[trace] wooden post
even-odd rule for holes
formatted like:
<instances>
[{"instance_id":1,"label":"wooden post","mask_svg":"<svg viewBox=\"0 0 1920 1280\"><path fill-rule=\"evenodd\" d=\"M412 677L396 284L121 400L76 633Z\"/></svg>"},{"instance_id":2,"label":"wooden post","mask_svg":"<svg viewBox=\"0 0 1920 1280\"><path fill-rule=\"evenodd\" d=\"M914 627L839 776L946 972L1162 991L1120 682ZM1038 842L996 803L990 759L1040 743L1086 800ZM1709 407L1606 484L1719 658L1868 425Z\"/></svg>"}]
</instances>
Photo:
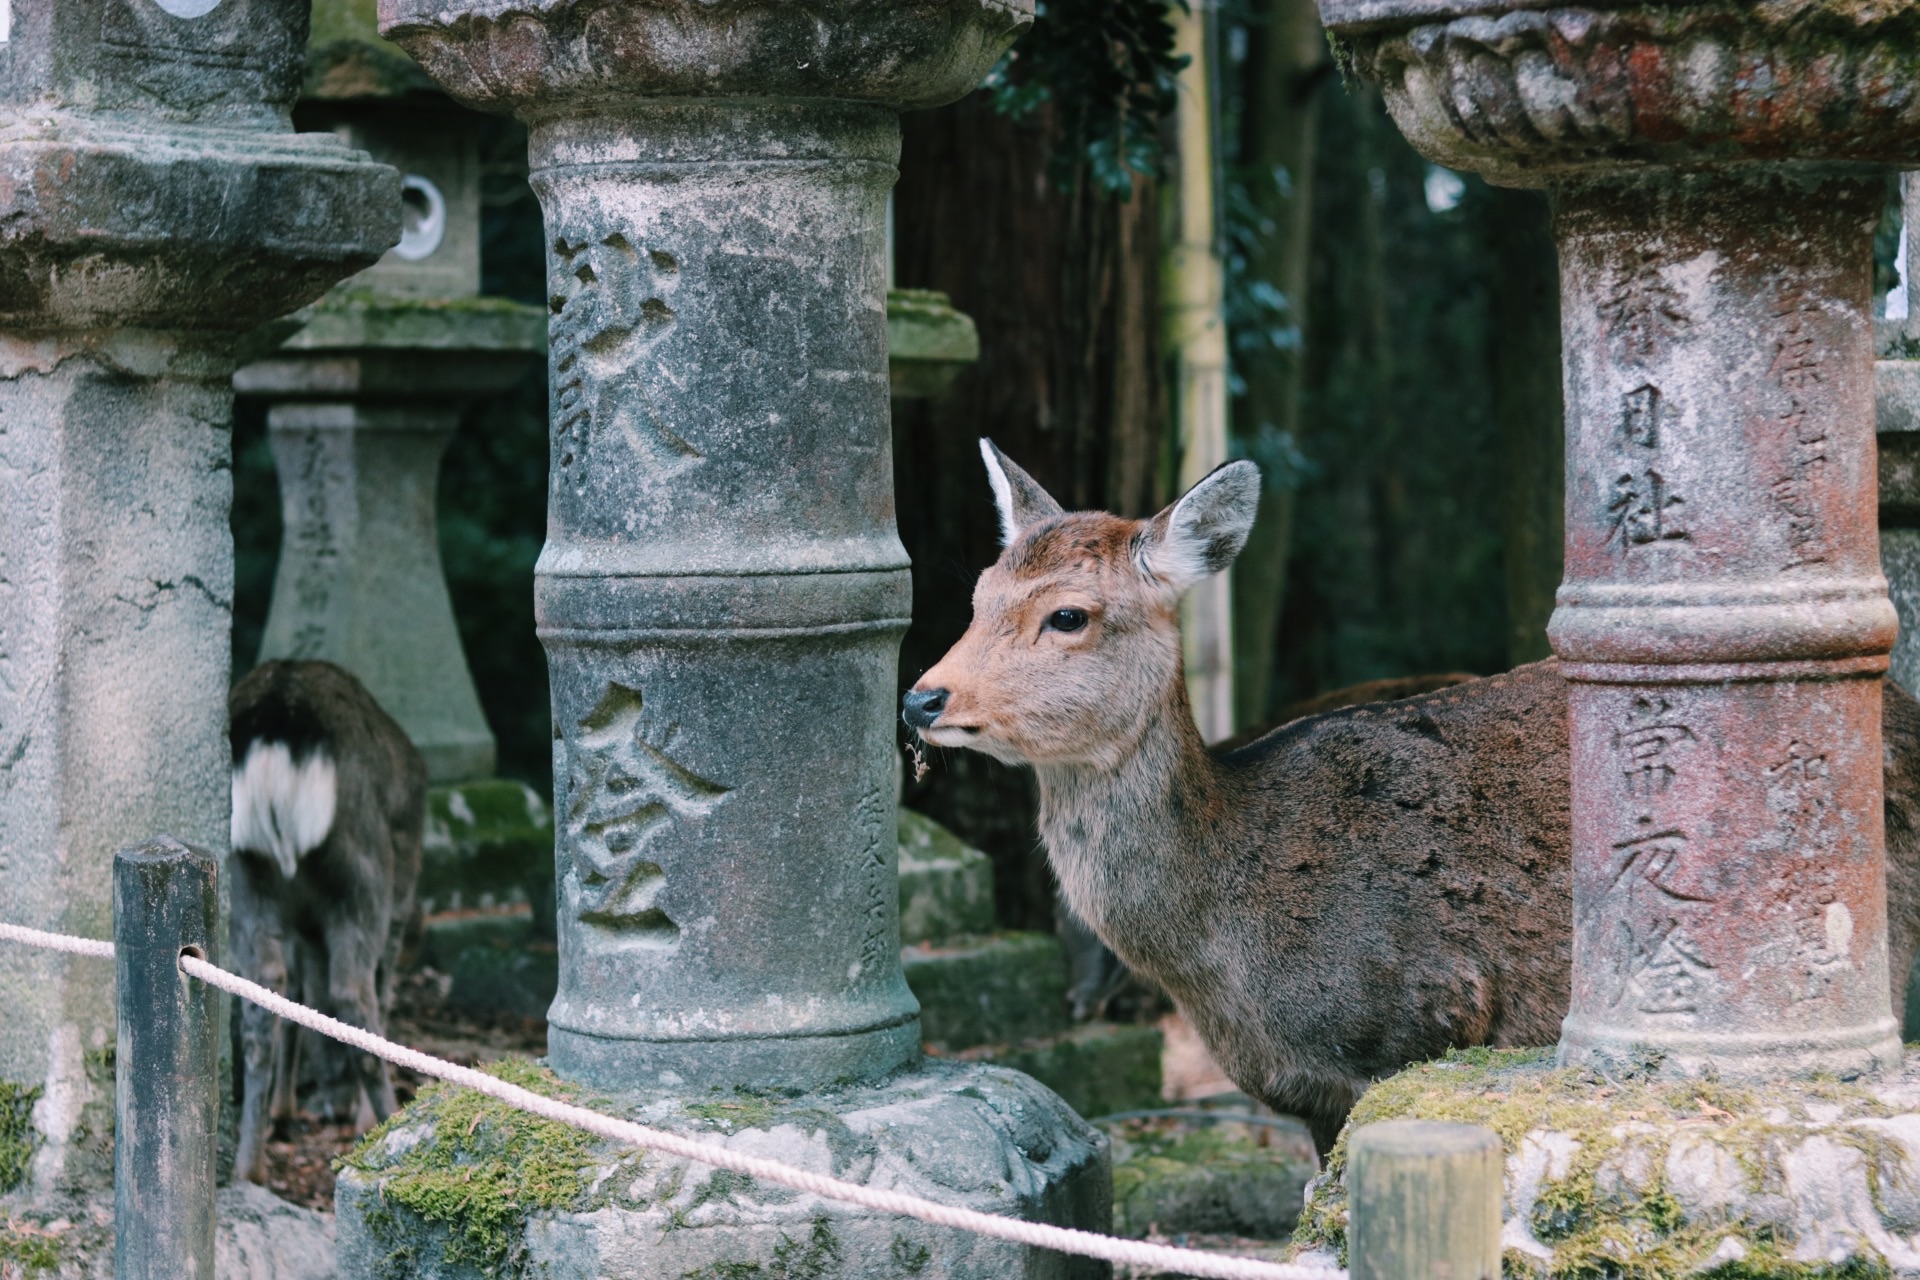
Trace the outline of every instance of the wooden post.
<instances>
[{"instance_id":1,"label":"wooden post","mask_svg":"<svg viewBox=\"0 0 1920 1280\"><path fill-rule=\"evenodd\" d=\"M1503 1144L1491 1130L1478 1126L1420 1121L1391 1121L1364 1126L1351 1136L1348 1155L1349 1265L1352 1280L1500 1280Z\"/></svg>"},{"instance_id":2,"label":"wooden post","mask_svg":"<svg viewBox=\"0 0 1920 1280\"><path fill-rule=\"evenodd\" d=\"M187 948L213 961L212 935L217 915L217 866L211 855L163 836L120 851L114 859L113 896L117 1020L115 1168L115 1280L214 1280L217 1060L214 990L183 975L177 961Z\"/></svg>"}]
</instances>

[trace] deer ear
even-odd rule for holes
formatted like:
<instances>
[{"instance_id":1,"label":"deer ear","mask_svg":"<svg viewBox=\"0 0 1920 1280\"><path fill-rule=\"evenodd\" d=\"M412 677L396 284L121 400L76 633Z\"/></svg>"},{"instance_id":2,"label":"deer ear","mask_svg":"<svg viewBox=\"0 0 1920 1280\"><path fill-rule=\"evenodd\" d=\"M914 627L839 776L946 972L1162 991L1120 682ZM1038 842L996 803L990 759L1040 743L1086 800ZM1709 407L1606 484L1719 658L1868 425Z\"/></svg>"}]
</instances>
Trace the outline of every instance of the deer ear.
<instances>
[{"instance_id":1,"label":"deer ear","mask_svg":"<svg viewBox=\"0 0 1920 1280\"><path fill-rule=\"evenodd\" d=\"M1065 514L1063 507L1023 470L1006 457L989 439L981 438L979 444L1000 518L1003 546L1011 545L1026 528L1043 521Z\"/></svg>"},{"instance_id":2,"label":"deer ear","mask_svg":"<svg viewBox=\"0 0 1920 1280\"><path fill-rule=\"evenodd\" d=\"M1257 466L1245 460L1226 463L1195 484L1182 498L1149 521L1136 542L1135 559L1145 573L1166 582L1175 593L1181 592L1207 577L1225 569L1246 545L1257 511L1262 481Z\"/></svg>"}]
</instances>

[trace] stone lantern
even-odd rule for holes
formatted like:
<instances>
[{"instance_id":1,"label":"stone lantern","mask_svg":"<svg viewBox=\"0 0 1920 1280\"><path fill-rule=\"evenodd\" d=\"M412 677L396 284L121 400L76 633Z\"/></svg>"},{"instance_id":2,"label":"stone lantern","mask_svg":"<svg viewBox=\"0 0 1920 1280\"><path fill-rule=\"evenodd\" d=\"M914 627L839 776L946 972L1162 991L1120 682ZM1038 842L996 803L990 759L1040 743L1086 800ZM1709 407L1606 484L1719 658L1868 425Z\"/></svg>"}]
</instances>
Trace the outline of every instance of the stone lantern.
<instances>
[{"instance_id":1,"label":"stone lantern","mask_svg":"<svg viewBox=\"0 0 1920 1280\"><path fill-rule=\"evenodd\" d=\"M7 213L0 239L0 874L8 921L88 937L110 936L110 862L115 849L164 832L218 853L228 845L230 761L226 730L232 578L230 441L231 377L248 332L375 261L399 232L399 175L333 135L293 133L287 116L298 88L307 21L305 0L14 0L0 29L0 172ZM115 1019L111 966L12 946L0 954L0 1110L31 1104L32 1156L25 1186L0 1185L39 1207L110 1179Z\"/></svg>"},{"instance_id":2,"label":"stone lantern","mask_svg":"<svg viewBox=\"0 0 1920 1280\"><path fill-rule=\"evenodd\" d=\"M381 27L462 103L522 114L547 230L552 424L548 539L537 570L536 606L553 688L560 990L549 1013L549 1061L561 1088L587 1089L613 1108L822 1169L1004 1213L1096 1226L1108 1220L1105 1142L1048 1091L1007 1069L920 1060L917 1008L901 976L896 872L894 704L910 582L893 520L884 252L886 194L896 175L899 110L947 102L971 89L1031 19L1031 5L954 0L800 9L784 3L603 5L563 0L537 10L389 2ZM792 1266L796 1252L835 1276L1082 1275L1070 1261L791 1195L650 1155L637 1167L606 1151L584 1182L606 1193L524 1215L527 1259L553 1275L706 1274ZM408 1172L460 1142L426 1110L369 1150L339 1185L342 1270L416 1258L415 1274L433 1274L452 1229L396 1202Z\"/></svg>"},{"instance_id":3,"label":"stone lantern","mask_svg":"<svg viewBox=\"0 0 1920 1280\"><path fill-rule=\"evenodd\" d=\"M1524 1084L1612 1094L1602 1111L1546 1125L1511 1152L1509 1246L1540 1260L1589 1226L1614 1257L1661 1275L1739 1264L1756 1248L1827 1266L1865 1256L1907 1271L1920 1262L1899 1210L1868 1192L1883 1165L1846 1154L1843 1135L1910 1134L1919 1101L1890 1006L1882 810L1881 681L1896 634L1876 529L1871 241L1884 207L1888 170L1920 158L1920 34L1911 5L1614 2L1578 7L1514 0L1320 0L1330 35L1358 73L1379 84L1398 127L1432 161L1504 184L1548 189L1560 259L1567 443L1566 572L1548 634L1569 683L1572 785L1572 998L1557 1057L1580 1071ZM1540 1152L1614 1143L1609 1168L1637 1170L1589 1203L1588 1222L1560 1231L1542 1214L1554 1180L1578 1176ZM1708 1122L1744 1112L1772 1127L1764 1143L1682 1127L1705 1077L1738 1087ZM1645 1197L1666 1197L1657 1229ZM1672 1078L1672 1109L1655 1095Z\"/></svg>"}]
</instances>

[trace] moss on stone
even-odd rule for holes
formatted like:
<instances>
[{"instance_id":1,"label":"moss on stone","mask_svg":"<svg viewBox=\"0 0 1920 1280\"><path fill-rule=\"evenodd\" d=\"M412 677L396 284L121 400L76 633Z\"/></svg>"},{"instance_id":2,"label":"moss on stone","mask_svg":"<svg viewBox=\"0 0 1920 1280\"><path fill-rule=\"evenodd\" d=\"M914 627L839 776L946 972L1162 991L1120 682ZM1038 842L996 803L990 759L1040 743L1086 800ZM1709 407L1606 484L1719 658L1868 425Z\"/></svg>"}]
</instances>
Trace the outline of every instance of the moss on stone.
<instances>
[{"instance_id":1,"label":"moss on stone","mask_svg":"<svg viewBox=\"0 0 1920 1280\"><path fill-rule=\"evenodd\" d=\"M530 1211L574 1207L587 1199L586 1170L594 1161L594 1139L570 1125L544 1120L467 1089L436 1084L426 1087L411 1107L374 1131L335 1166L361 1170L375 1182L381 1207L370 1222L384 1246L402 1249L395 1210L446 1229L445 1262L473 1267L484 1277L514 1277L525 1273L524 1228ZM549 1097L578 1102L575 1089L527 1060L508 1059L481 1068L489 1074ZM388 1137L417 1130L418 1139L394 1152Z\"/></svg>"},{"instance_id":2,"label":"moss on stone","mask_svg":"<svg viewBox=\"0 0 1920 1280\"><path fill-rule=\"evenodd\" d=\"M767 1128L774 1118L774 1105L769 1099L741 1091L731 1098L723 1100L686 1104L683 1109L689 1115L726 1126L731 1131L746 1128Z\"/></svg>"},{"instance_id":3,"label":"moss on stone","mask_svg":"<svg viewBox=\"0 0 1920 1280\"><path fill-rule=\"evenodd\" d=\"M1659 1077L1657 1060L1638 1064L1614 1076L1586 1068L1553 1068L1551 1050L1458 1050L1375 1084L1360 1100L1313 1190L1294 1236L1295 1246L1328 1248L1346 1260L1347 1210L1344 1185L1349 1137L1356 1128L1383 1120L1411 1118L1483 1125L1498 1133L1510 1157L1537 1131L1575 1138L1558 1174L1542 1181L1527 1222L1535 1238L1553 1250L1550 1261L1516 1249L1506 1253L1505 1275L1540 1280L1660 1280L1692 1273L1723 1280L1890 1275L1883 1262L1858 1257L1837 1265L1811 1265L1790 1259L1792 1241L1776 1240L1769 1228L1736 1222L1691 1222L1664 1182L1669 1147L1680 1133L1705 1132L1734 1159L1756 1192L1778 1184L1784 1145L1807 1136L1808 1104L1827 1104L1837 1111L1822 1133L1863 1153L1869 1179L1900 1175L1905 1156L1887 1136L1855 1122L1893 1114L1864 1084L1817 1078L1781 1087ZM1702 1264L1731 1237L1745 1256L1707 1269ZM1623 1176L1621 1157L1629 1142L1644 1155L1634 1176Z\"/></svg>"},{"instance_id":4,"label":"moss on stone","mask_svg":"<svg viewBox=\"0 0 1920 1280\"><path fill-rule=\"evenodd\" d=\"M820 1280L835 1274L841 1258L841 1248L827 1217L820 1215L813 1219L808 1237L803 1243L782 1232L770 1262L717 1262L683 1273L682 1280ZM894 1255L899 1260L901 1240L896 1237Z\"/></svg>"},{"instance_id":5,"label":"moss on stone","mask_svg":"<svg viewBox=\"0 0 1920 1280\"><path fill-rule=\"evenodd\" d=\"M30 1165L36 1138L31 1119L33 1107L42 1092L38 1086L25 1086L0 1080L0 1195L9 1192L24 1182Z\"/></svg>"},{"instance_id":6,"label":"moss on stone","mask_svg":"<svg viewBox=\"0 0 1920 1280\"><path fill-rule=\"evenodd\" d=\"M11 1219L0 1223L0 1264L0 1274L25 1280L31 1277L56 1270L61 1262L60 1240L55 1234L37 1228L31 1223Z\"/></svg>"}]
</instances>

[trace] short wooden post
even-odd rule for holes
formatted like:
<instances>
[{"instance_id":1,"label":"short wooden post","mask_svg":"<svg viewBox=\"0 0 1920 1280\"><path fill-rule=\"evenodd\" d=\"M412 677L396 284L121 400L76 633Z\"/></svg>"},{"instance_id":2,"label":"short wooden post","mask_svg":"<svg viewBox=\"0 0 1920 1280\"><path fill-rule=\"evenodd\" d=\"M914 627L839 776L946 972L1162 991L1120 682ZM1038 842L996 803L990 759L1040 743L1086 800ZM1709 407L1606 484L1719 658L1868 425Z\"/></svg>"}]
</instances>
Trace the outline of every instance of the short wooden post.
<instances>
[{"instance_id":1,"label":"short wooden post","mask_svg":"<svg viewBox=\"0 0 1920 1280\"><path fill-rule=\"evenodd\" d=\"M117 1022L115 1172L115 1280L213 1280L217 1114L216 991L183 975L177 960L186 949L215 960L212 936L217 918L217 869L213 856L164 836L120 851L114 859L113 896Z\"/></svg>"},{"instance_id":2,"label":"short wooden post","mask_svg":"<svg viewBox=\"0 0 1920 1280\"><path fill-rule=\"evenodd\" d=\"M1350 1137L1348 1151L1349 1267L1352 1280L1500 1280L1503 1146L1493 1131L1477 1126L1419 1121L1392 1121L1363 1126Z\"/></svg>"}]
</instances>

